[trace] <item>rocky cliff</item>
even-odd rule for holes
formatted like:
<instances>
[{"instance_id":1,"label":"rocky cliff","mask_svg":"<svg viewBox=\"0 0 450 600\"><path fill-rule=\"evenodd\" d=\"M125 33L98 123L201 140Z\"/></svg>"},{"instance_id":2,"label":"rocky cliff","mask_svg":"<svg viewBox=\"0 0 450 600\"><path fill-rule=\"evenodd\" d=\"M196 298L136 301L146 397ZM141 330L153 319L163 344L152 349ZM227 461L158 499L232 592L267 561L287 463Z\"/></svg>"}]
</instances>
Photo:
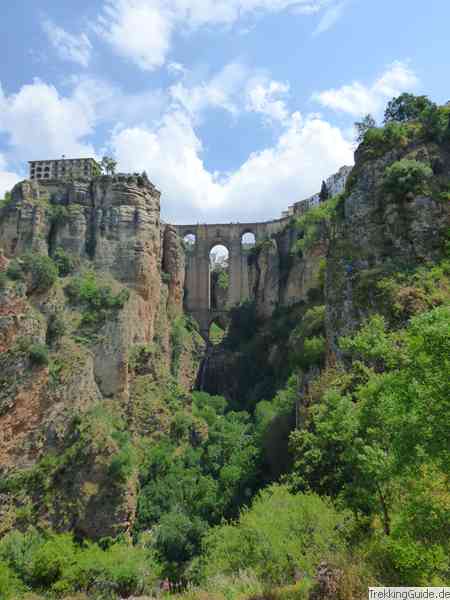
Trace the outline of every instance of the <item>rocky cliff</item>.
<instances>
[{"instance_id":1,"label":"rocky cliff","mask_svg":"<svg viewBox=\"0 0 450 600\"><path fill-rule=\"evenodd\" d=\"M289 376L300 368L306 381L323 364L333 364L342 357L338 344L339 338L356 330L371 313L380 312L392 319L390 301L410 316L417 310L440 299L423 298L423 291L404 285L403 297L388 299L388 290L379 288L385 278L398 271L408 271L436 263L445 256L450 220L448 185L450 178L449 145L412 137L398 146L375 148L369 143L362 144L356 153L355 165L343 192L292 219L283 231L256 245L249 258L249 277L252 293L252 315L235 312L229 343L211 350L203 376L206 390L223 394L232 399L252 403L263 398L270 398ZM423 184L406 183L410 190L401 186L413 176L405 172L422 173ZM249 330L242 326L242 317L252 324Z\"/></svg>"},{"instance_id":2,"label":"rocky cliff","mask_svg":"<svg viewBox=\"0 0 450 600\"><path fill-rule=\"evenodd\" d=\"M130 470L119 485L110 481L110 467L124 449L118 431L127 436L164 427L161 409L165 388L176 373L179 383L188 390L194 383L203 342L195 331L186 332L174 353L173 323L183 318L184 253L173 229L160 223L160 194L146 177L120 175L96 178L91 182L22 182L14 188L11 199L0 210L1 275L0 304L0 467L5 478L20 472L31 474L38 467L40 477L46 480L41 467L42 457L66 455L53 478L51 498L44 499L45 482L22 488L20 500L4 494L3 503L17 507L35 505L41 518L48 519L57 527L70 526L89 536L100 537L131 529L135 504L135 477ZM108 426L95 412L104 410L112 415Z\"/></svg>"}]
</instances>

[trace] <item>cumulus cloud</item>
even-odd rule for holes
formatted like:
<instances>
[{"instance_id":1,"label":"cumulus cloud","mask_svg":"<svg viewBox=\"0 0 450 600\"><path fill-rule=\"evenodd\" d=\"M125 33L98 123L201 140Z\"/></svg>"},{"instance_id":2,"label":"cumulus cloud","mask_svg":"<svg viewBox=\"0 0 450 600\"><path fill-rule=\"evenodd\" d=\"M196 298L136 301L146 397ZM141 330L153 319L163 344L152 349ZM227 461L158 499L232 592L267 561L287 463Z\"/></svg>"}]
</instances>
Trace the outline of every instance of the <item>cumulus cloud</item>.
<instances>
[{"instance_id":1,"label":"cumulus cloud","mask_svg":"<svg viewBox=\"0 0 450 600\"><path fill-rule=\"evenodd\" d=\"M28 160L44 158L56 158L63 154L82 157L94 155L94 151L91 145L83 140L92 133L95 121L95 114L93 108L86 98L73 96L61 96L55 87L36 79L33 83L24 85L17 94L5 95L0 86L0 131L7 134L9 143L17 158Z\"/></svg>"},{"instance_id":2,"label":"cumulus cloud","mask_svg":"<svg viewBox=\"0 0 450 600\"><path fill-rule=\"evenodd\" d=\"M110 44L117 54L134 63L143 70L154 70L165 63L170 50L173 35L176 30L191 30L210 25L230 26L242 18L261 13L271 13L289 10L304 14L312 14L329 5L331 0L105 0L96 25L96 32Z\"/></svg>"},{"instance_id":3,"label":"cumulus cloud","mask_svg":"<svg viewBox=\"0 0 450 600\"><path fill-rule=\"evenodd\" d=\"M160 118L162 114L166 109L169 101L169 94L161 88L148 88L136 93L127 92L121 87L106 80L90 77L75 77L71 82L73 87L72 98L82 106L88 106L97 123L101 122L130 125Z\"/></svg>"},{"instance_id":4,"label":"cumulus cloud","mask_svg":"<svg viewBox=\"0 0 450 600\"><path fill-rule=\"evenodd\" d=\"M92 46L88 37L84 32L78 35L74 35L68 32L48 19L43 21L42 26L51 44L55 49L62 60L74 62L84 67L88 66L90 61Z\"/></svg>"},{"instance_id":5,"label":"cumulus cloud","mask_svg":"<svg viewBox=\"0 0 450 600\"><path fill-rule=\"evenodd\" d=\"M247 99L246 108L248 111L258 113L264 115L269 121L282 122L286 121L289 115L285 100L289 92L290 88L289 84L268 79L267 77L252 79L247 86Z\"/></svg>"},{"instance_id":6,"label":"cumulus cloud","mask_svg":"<svg viewBox=\"0 0 450 600\"><path fill-rule=\"evenodd\" d=\"M14 186L21 179L18 174L11 171L7 170L7 165L5 157L0 153L0 199L2 199L7 191L10 191Z\"/></svg>"},{"instance_id":7,"label":"cumulus cloud","mask_svg":"<svg viewBox=\"0 0 450 600\"><path fill-rule=\"evenodd\" d=\"M220 108L227 111L232 114L237 114L240 110L239 105L242 101L242 89L245 85L248 78L248 69L243 65L236 62L228 64L218 73L208 80L194 85L190 85L184 81L177 82L170 89L170 94L174 102L178 104L193 117L198 117L206 108Z\"/></svg>"},{"instance_id":8,"label":"cumulus cloud","mask_svg":"<svg viewBox=\"0 0 450 600\"><path fill-rule=\"evenodd\" d=\"M232 218L247 221L275 218L290 204L317 191L323 178L336 171L339 167L352 161L351 145L338 129L316 116L304 119L297 113L291 114L285 128L272 147L253 153L235 172L224 174L212 173L207 170L202 159L202 144L195 131L189 115L179 109L168 113L157 126L125 128L115 132L110 145L121 169L135 171L147 170L151 179L163 190L162 205L163 218L171 222L228 221Z\"/></svg>"},{"instance_id":9,"label":"cumulus cloud","mask_svg":"<svg viewBox=\"0 0 450 600\"><path fill-rule=\"evenodd\" d=\"M384 73L369 86L359 82L353 82L352 84L314 94L312 98L326 107L358 117L362 116L368 113L379 114L388 100L406 91L413 91L419 84L419 79L412 69L405 62L397 61L389 66Z\"/></svg>"},{"instance_id":10,"label":"cumulus cloud","mask_svg":"<svg viewBox=\"0 0 450 600\"><path fill-rule=\"evenodd\" d=\"M290 87L288 83L273 80L263 71L252 72L247 66L238 62L228 64L220 71L209 79L193 85L188 84L189 76L187 71L183 71L184 79L171 86L169 91L173 104L187 112L197 122L206 109L220 108L235 116L245 111L262 115L265 121L272 123L282 123L288 119L289 111L286 102L288 98Z\"/></svg>"}]
</instances>

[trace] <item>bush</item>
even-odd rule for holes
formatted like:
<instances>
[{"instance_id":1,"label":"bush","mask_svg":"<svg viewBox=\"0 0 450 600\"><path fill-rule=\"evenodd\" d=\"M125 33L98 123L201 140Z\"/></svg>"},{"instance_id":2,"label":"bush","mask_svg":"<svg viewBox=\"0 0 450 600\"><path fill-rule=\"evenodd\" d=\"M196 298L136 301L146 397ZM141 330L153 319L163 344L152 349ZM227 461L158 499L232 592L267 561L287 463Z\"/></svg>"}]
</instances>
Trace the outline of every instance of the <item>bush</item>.
<instances>
[{"instance_id":1,"label":"bush","mask_svg":"<svg viewBox=\"0 0 450 600\"><path fill-rule=\"evenodd\" d=\"M99 311L106 310L122 309L129 297L129 292L126 288L117 294L113 293L111 287L107 285L99 285L94 273L90 272L75 278L65 287L65 291L72 303L84 305L90 309Z\"/></svg>"},{"instance_id":2,"label":"bush","mask_svg":"<svg viewBox=\"0 0 450 600\"><path fill-rule=\"evenodd\" d=\"M325 354L325 347L326 345L324 336L316 336L304 339L303 347L303 351L300 358L300 364L304 369L314 366L318 366L324 362Z\"/></svg>"},{"instance_id":3,"label":"bush","mask_svg":"<svg viewBox=\"0 0 450 600\"><path fill-rule=\"evenodd\" d=\"M124 544L115 543L104 551L96 544L88 543L78 554L76 562L67 566L63 571L61 579L54 587L55 591L64 592L72 592L87 591L95 597L101 594L102 598L137 596L150 593L159 573L159 569L153 556L149 551Z\"/></svg>"},{"instance_id":4,"label":"bush","mask_svg":"<svg viewBox=\"0 0 450 600\"><path fill-rule=\"evenodd\" d=\"M90 597L109 599L149 593L159 574L159 567L150 551L116 542L104 550L92 542L77 546L70 534L55 534L43 535L31 530L26 533L13 532L5 536L0 542L0 599L17 600L18 595L26 589L43 590L59 597L80 592L88 592Z\"/></svg>"},{"instance_id":5,"label":"bush","mask_svg":"<svg viewBox=\"0 0 450 600\"><path fill-rule=\"evenodd\" d=\"M92 330L100 326L117 311L123 308L129 297L129 289L124 289L115 295L109 285L100 285L93 271L74 278L65 288L65 292L69 298L72 304L82 305L83 311L81 325Z\"/></svg>"},{"instance_id":6,"label":"bush","mask_svg":"<svg viewBox=\"0 0 450 600\"><path fill-rule=\"evenodd\" d=\"M23 280L23 275L24 275L22 267L20 263L16 260L12 260L9 264L6 272L8 277L13 280L16 281Z\"/></svg>"},{"instance_id":7,"label":"bush","mask_svg":"<svg viewBox=\"0 0 450 600\"><path fill-rule=\"evenodd\" d=\"M71 535L66 534L60 535L53 535L37 548L31 559L30 570L30 579L32 587L37 588L48 588L52 586L62 577L64 570L66 570L76 563L78 550L75 545Z\"/></svg>"},{"instance_id":8,"label":"bush","mask_svg":"<svg viewBox=\"0 0 450 600\"><path fill-rule=\"evenodd\" d=\"M62 277L64 277L68 275L74 271L76 264L74 258L72 257L61 248L58 248L53 255L53 259L57 267L59 275Z\"/></svg>"},{"instance_id":9,"label":"bush","mask_svg":"<svg viewBox=\"0 0 450 600\"><path fill-rule=\"evenodd\" d=\"M339 194L324 202L311 208L295 220L295 227L301 237L297 241L294 246L293 251L301 256L306 251L314 246L319 240L328 236L331 224L338 215L344 198L343 194Z\"/></svg>"},{"instance_id":10,"label":"bush","mask_svg":"<svg viewBox=\"0 0 450 600\"><path fill-rule=\"evenodd\" d=\"M46 340L48 344L52 344L64 335L66 331L66 326L63 317L59 314L51 314L48 324Z\"/></svg>"},{"instance_id":11,"label":"bush","mask_svg":"<svg viewBox=\"0 0 450 600\"><path fill-rule=\"evenodd\" d=\"M43 291L47 290L56 282L58 275L58 270L55 264L49 256L28 254L23 257L23 266L22 268L25 273L31 274L31 284L32 290Z\"/></svg>"},{"instance_id":12,"label":"bush","mask_svg":"<svg viewBox=\"0 0 450 600\"><path fill-rule=\"evenodd\" d=\"M222 525L210 530L205 539L205 562L203 568L203 576L207 578L219 575L237 575L242 571L253 571L259 579L270 584L290 583L298 570L308 578L312 578L320 561L326 559L331 552L336 555L344 548L344 542L338 530L344 528L345 516L337 512L329 502L313 494L291 494L286 486L274 485L260 492L250 509L242 510L238 523Z\"/></svg>"},{"instance_id":13,"label":"bush","mask_svg":"<svg viewBox=\"0 0 450 600\"><path fill-rule=\"evenodd\" d=\"M44 366L48 365L49 361L48 350L46 346L42 344L37 343L31 345L29 349L29 357L32 363L33 364L39 366Z\"/></svg>"},{"instance_id":14,"label":"bush","mask_svg":"<svg viewBox=\"0 0 450 600\"><path fill-rule=\"evenodd\" d=\"M25 591L25 587L23 584L11 568L3 562L0 562L0 598L3 600L16 600Z\"/></svg>"},{"instance_id":15,"label":"bush","mask_svg":"<svg viewBox=\"0 0 450 600\"><path fill-rule=\"evenodd\" d=\"M428 181L433 177L433 172L431 168L423 163L415 160L402 159L394 163L385 170L383 185L385 190L393 195L397 198L401 198L410 193L415 195L428 193Z\"/></svg>"}]
</instances>

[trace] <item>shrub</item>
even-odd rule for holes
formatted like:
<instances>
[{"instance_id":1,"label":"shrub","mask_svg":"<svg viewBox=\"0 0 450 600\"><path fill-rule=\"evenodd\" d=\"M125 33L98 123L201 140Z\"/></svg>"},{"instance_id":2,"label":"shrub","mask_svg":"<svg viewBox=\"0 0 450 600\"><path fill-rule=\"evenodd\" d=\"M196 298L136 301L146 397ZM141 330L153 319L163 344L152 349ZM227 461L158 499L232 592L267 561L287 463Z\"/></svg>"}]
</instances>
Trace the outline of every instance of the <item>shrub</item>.
<instances>
[{"instance_id":1,"label":"shrub","mask_svg":"<svg viewBox=\"0 0 450 600\"><path fill-rule=\"evenodd\" d=\"M428 189L427 185L429 181L433 176L433 172L431 168L423 163L415 160L402 159L394 163L385 170L383 185L385 190L393 195L397 198L401 198L410 193L415 195L427 193Z\"/></svg>"},{"instance_id":2,"label":"shrub","mask_svg":"<svg viewBox=\"0 0 450 600\"><path fill-rule=\"evenodd\" d=\"M371 158L376 158L382 156L387 152L392 149L406 146L413 134L412 127L408 124L392 122L386 125L382 128L371 128L365 133L363 141L363 147L366 157Z\"/></svg>"},{"instance_id":3,"label":"shrub","mask_svg":"<svg viewBox=\"0 0 450 600\"><path fill-rule=\"evenodd\" d=\"M94 329L101 325L117 311L123 308L129 297L129 289L124 289L115 295L110 286L99 284L94 273L90 272L74 278L64 289L72 304L81 305L83 309L82 322L82 326L89 328Z\"/></svg>"},{"instance_id":4,"label":"shrub","mask_svg":"<svg viewBox=\"0 0 450 600\"><path fill-rule=\"evenodd\" d=\"M304 340L303 349L300 359L300 363L303 368L308 368L314 366L318 366L324 361L325 353L325 338L322 336L315 336Z\"/></svg>"},{"instance_id":5,"label":"shrub","mask_svg":"<svg viewBox=\"0 0 450 600\"><path fill-rule=\"evenodd\" d=\"M23 257L23 269L25 273L31 273L31 285L33 290L44 291L49 289L55 282L58 276L58 270L55 264L49 256L28 254Z\"/></svg>"},{"instance_id":6,"label":"shrub","mask_svg":"<svg viewBox=\"0 0 450 600\"><path fill-rule=\"evenodd\" d=\"M57 267L59 275L62 277L66 276L73 272L75 268L75 261L73 257L72 257L61 248L58 248L53 255L53 259Z\"/></svg>"},{"instance_id":7,"label":"shrub","mask_svg":"<svg viewBox=\"0 0 450 600\"><path fill-rule=\"evenodd\" d=\"M54 586L55 591L64 592L70 592L87 591L95 597L99 596L103 598L138 596L151 592L153 586L159 574L159 569L153 556L149 551L124 544L116 543L103 551L97 544L88 543L78 554L76 562L68 565L64 568L61 579Z\"/></svg>"},{"instance_id":8,"label":"shrub","mask_svg":"<svg viewBox=\"0 0 450 600\"><path fill-rule=\"evenodd\" d=\"M90 272L75 278L65 287L65 291L71 301L75 304L82 304L94 310L103 310L122 309L129 297L129 292L126 288L117 294L113 293L111 287L107 285L99 285L94 273Z\"/></svg>"},{"instance_id":9,"label":"shrub","mask_svg":"<svg viewBox=\"0 0 450 600\"><path fill-rule=\"evenodd\" d=\"M9 264L6 272L8 277L14 281L18 281L23 279L23 272L21 264L16 260L12 260Z\"/></svg>"},{"instance_id":10,"label":"shrub","mask_svg":"<svg viewBox=\"0 0 450 600\"><path fill-rule=\"evenodd\" d=\"M26 533L13 532L5 536L0 542L0 599L16 600L26 586L34 590L44 590L54 596L60 597L81 592L89 593L89 597L109 599L149 593L159 574L159 567L150 551L120 543L115 543L104 549L93 543L77 545L70 534L51 534L44 536L32 530Z\"/></svg>"},{"instance_id":11,"label":"shrub","mask_svg":"<svg viewBox=\"0 0 450 600\"><path fill-rule=\"evenodd\" d=\"M31 345L29 349L29 357L32 363L33 364L39 366L45 366L49 364L48 350L46 346L42 344L37 343Z\"/></svg>"},{"instance_id":12,"label":"shrub","mask_svg":"<svg viewBox=\"0 0 450 600\"><path fill-rule=\"evenodd\" d=\"M53 535L37 548L32 557L30 567L30 577L32 586L36 588L45 587L50 587L61 578L64 570L69 568L76 563L78 550L75 545L71 535L66 534L60 535Z\"/></svg>"},{"instance_id":13,"label":"shrub","mask_svg":"<svg viewBox=\"0 0 450 600\"><path fill-rule=\"evenodd\" d=\"M291 494L286 486L274 485L260 492L250 509L242 510L238 523L222 525L210 530L205 539L205 561L202 575L207 578L219 575L237 575L242 571L253 571L259 579L268 583L284 583L291 582L296 572L300 571L308 578L312 578L320 561L326 559L331 552L338 554L345 544L338 530L344 526L345 516L337 512L329 502L313 494Z\"/></svg>"},{"instance_id":14,"label":"shrub","mask_svg":"<svg viewBox=\"0 0 450 600\"><path fill-rule=\"evenodd\" d=\"M341 204L343 199L343 195L339 194L324 202L307 210L304 214L296 219L295 223L295 227L300 233L301 237L296 243L294 247L294 252L302 255L304 251L308 250L323 237L326 237L332 222L336 217L338 213L338 208Z\"/></svg>"},{"instance_id":15,"label":"shrub","mask_svg":"<svg viewBox=\"0 0 450 600\"><path fill-rule=\"evenodd\" d=\"M34 529L30 529L24 533L17 531L13 531L4 536L0 541L0 562L5 564L17 574L17 576L27 584L31 582L31 576L30 567L34 553L44 541L41 535Z\"/></svg>"},{"instance_id":16,"label":"shrub","mask_svg":"<svg viewBox=\"0 0 450 600\"><path fill-rule=\"evenodd\" d=\"M25 591L25 587L23 584L11 568L3 562L0 562L0 598L3 600L16 600Z\"/></svg>"},{"instance_id":17,"label":"shrub","mask_svg":"<svg viewBox=\"0 0 450 600\"><path fill-rule=\"evenodd\" d=\"M48 324L47 333L47 343L52 344L64 335L66 331L66 326L63 317L59 314L51 314Z\"/></svg>"}]
</instances>

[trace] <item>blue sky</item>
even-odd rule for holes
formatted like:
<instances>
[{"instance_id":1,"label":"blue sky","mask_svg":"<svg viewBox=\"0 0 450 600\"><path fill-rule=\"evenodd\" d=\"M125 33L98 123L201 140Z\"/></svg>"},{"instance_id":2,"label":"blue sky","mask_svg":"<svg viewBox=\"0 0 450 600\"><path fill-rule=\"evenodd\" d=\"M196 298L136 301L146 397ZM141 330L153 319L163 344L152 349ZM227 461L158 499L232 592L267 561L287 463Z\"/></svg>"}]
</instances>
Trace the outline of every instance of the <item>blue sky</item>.
<instances>
[{"instance_id":1,"label":"blue sky","mask_svg":"<svg viewBox=\"0 0 450 600\"><path fill-rule=\"evenodd\" d=\"M80 0L76 2L15 0L1 5L0 19L3 59L0 68L0 195L27 174L27 160L75 156L115 155L121 170L147 171L151 180L162 190L162 218L177 223L261 220L276 217L290 204L319 190L322 180L353 159L354 141L353 122L369 112L381 120L386 101L404 91L425 93L438 102L449 101L448 76L450 3L446 0L288 0Z\"/></svg>"}]
</instances>

